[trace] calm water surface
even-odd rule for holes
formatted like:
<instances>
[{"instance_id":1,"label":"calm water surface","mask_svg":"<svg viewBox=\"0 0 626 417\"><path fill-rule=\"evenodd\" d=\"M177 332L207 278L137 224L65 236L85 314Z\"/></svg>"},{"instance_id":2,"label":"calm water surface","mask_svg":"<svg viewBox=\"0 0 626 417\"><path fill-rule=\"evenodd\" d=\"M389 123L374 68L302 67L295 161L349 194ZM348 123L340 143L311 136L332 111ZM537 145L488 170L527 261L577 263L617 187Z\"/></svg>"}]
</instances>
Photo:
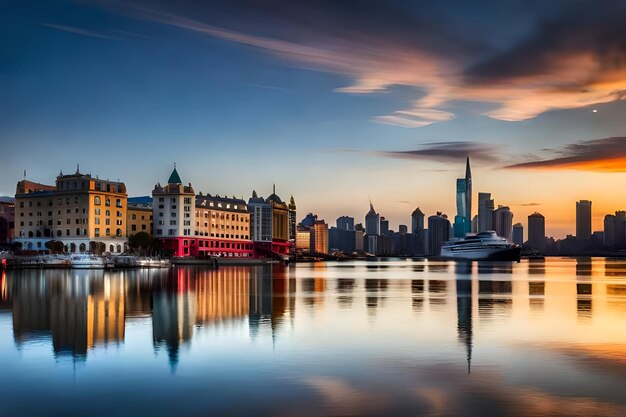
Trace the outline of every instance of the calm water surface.
<instances>
[{"instance_id":1,"label":"calm water surface","mask_svg":"<svg viewBox=\"0 0 626 417\"><path fill-rule=\"evenodd\" d=\"M366 262L301 264L289 267L225 267L215 271L183 267L165 271L8 271L0 276L0 416L134 416L197 416L220 415L266 416L421 415L425 416L490 415L626 416L626 260L552 259L514 264L475 263L471 264L395 260Z\"/></svg>"}]
</instances>

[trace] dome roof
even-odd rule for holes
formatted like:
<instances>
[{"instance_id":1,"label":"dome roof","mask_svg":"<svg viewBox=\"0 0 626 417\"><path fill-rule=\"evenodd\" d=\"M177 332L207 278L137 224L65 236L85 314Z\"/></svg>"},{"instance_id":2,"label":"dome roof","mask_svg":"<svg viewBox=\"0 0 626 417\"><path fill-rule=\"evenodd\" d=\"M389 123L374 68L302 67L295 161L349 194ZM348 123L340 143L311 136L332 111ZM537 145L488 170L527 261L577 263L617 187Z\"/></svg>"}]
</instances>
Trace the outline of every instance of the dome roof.
<instances>
[{"instance_id":1,"label":"dome roof","mask_svg":"<svg viewBox=\"0 0 626 417\"><path fill-rule=\"evenodd\" d=\"M279 204L284 204L284 203L280 198L279 196L274 193L272 193L267 199L266 201L268 202L272 201Z\"/></svg>"}]
</instances>

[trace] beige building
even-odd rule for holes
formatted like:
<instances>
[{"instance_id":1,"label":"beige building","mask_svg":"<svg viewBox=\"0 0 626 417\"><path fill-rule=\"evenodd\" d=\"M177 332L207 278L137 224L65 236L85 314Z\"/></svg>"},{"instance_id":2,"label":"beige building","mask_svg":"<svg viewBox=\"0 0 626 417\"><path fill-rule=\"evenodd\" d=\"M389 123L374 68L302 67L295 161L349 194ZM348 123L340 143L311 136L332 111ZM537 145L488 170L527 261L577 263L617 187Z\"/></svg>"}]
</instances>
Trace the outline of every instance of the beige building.
<instances>
[{"instance_id":1,"label":"beige building","mask_svg":"<svg viewBox=\"0 0 626 417\"><path fill-rule=\"evenodd\" d=\"M122 253L126 248L127 198L125 183L102 180L77 171L74 175L58 175L54 186L35 183L25 180L18 182L15 197L15 242L21 243L23 249L34 250L45 250L45 243L52 240L64 242L66 252L80 252L95 251L97 243L103 243L106 251L113 253Z\"/></svg>"},{"instance_id":2,"label":"beige building","mask_svg":"<svg viewBox=\"0 0 626 417\"><path fill-rule=\"evenodd\" d=\"M328 253L329 244L328 237L328 224L323 220L316 220L313 226L314 241L315 253L326 254Z\"/></svg>"},{"instance_id":3,"label":"beige building","mask_svg":"<svg viewBox=\"0 0 626 417\"><path fill-rule=\"evenodd\" d=\"M296 232L296 239L295 243L296 247L296 251L300 252L304 252L306 253L311 252L312 235L312 231L310 228L303 226L298 226Z\"/></svg>"},{"instance_id":4,"label":"beige building","mask_svg":"<svg viewBox=\"0 0 626 417\"><path fill-rule=\"evenodd\" d=\"M131 205L129 203L127 210L127 228L126 232L127 236L131 236L137 233L142 232L152 235L153 223L153 211L151 206Z\"/></svg>"},{"instance_id":5,"label":"beige building","mask_svg":"<svg viewBox=\"0 0 626 417\"><path fill-rule=\"evenodd\" d=\"M245 201L241 199L200 194L196 196L195 206L196 212L196 226L194 235L198 237L199 254L231 256L228 254L251 254L250 227L250 215Z\"/></svg>"}]
</instances>

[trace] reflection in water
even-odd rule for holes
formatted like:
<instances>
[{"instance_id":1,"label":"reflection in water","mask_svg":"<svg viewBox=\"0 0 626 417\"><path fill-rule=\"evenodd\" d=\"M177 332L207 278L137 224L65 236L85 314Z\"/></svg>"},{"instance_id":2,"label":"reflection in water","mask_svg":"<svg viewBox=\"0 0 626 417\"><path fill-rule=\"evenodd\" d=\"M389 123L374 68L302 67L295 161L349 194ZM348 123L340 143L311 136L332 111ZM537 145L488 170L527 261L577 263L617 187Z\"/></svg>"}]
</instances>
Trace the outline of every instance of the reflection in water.
<instances>
[{"instance_id":1,"label":"reflection in water","mask_svg":"<svg viewBox=\"0 0 626 417\"><path fill-rule=\"evenodd\" d=\"M456 282L457 300L457 324L458 340L465 345L467 356L467 367L468 375L471 371L471 359L473 339L472 322L472 279L461 279L457 278Z\"/></svg>"},{"instance_id":2,"label":"reflection in water","mask_svg":"<svg viewBox=\"0 0 626 417\"><path fill-rule=\"evenodd\" d=\"M117 403L138 404L151 414L177 414L166 398L179 398L191 415L222 414L233 408L240 415L294 415L305 406L312 415L350 414L365 415L426 415L491 414L496 403L500 415L625 415L622 389L626 371L626 336L622 330L626 311L626 263L614 260L550 258L517 264L408 261L333 263L290 266L226 267L215 270L197 268L145 271L9 271L0 275L0 368L5 382L0 380L0 402L7 415L62 415L68 399L83 406L88 401L98 405L98 415L118 415L101 396L115 391ZM66 362L49 359L68 355L83 364L74 385L63 379ZM52 397L37 411L26 399L25 394Z\"/></svg>"}]
</instances>

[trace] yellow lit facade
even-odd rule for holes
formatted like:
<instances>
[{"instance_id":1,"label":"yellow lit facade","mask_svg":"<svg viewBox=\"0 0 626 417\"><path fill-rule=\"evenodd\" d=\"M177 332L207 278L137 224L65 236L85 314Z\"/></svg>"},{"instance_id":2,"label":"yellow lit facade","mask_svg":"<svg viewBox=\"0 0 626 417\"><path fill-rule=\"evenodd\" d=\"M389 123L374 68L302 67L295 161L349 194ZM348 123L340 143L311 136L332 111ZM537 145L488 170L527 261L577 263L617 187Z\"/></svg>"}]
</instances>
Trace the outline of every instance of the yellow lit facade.
<instances>
[{"instance_id":1,"label":"yellow lit facade","mask_svg":"<svg viewBox=\"0 0 626 417\"><path fill-rule=\"evenodd\" d=\"M127 228L126 235L130 236L140 232L152 234L153 222L153 212L151 207L146 207L129 205L127 211Z\"/></svg>"}]
</instances>

